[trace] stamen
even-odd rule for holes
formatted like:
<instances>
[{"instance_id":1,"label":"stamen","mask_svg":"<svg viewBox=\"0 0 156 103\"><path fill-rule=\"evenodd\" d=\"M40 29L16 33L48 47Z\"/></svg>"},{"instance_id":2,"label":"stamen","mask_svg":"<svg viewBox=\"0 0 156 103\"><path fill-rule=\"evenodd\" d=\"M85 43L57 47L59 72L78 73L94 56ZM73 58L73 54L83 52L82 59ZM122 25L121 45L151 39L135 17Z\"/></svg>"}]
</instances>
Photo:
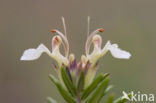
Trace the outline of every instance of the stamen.
<instances>
[{"instance_id":1,"label":"stamen","mask_svg":"<svg viewBox=\"0 0 156 103\"><path fill-rule=\"evenodd\" d=\"M104 32L104 29L102 27L100 30L99 28L99 32Z\"/></svg>"},{"instance_id":2,"label":"stamen","mask_svg":"<svg viewBox=\"0 0 156 103\"><path fill-rule=\"evenodd\" d=\"M102 28L98 29L97 29L91 33L87 39L86 44L86 48L85 46L86 52L87 57L89 54L90 47L92 42L90 41L92 41L92 37L98 33L101 32L103 32L105 30Z\"/></svg>"},{"instance_id":3,"label":"stamen","mask_svg":"<svg viewBox=\"0 0 156 103\"><path fill-rule=\"evenodd\" d=\"M54 29L50 30L50 32L55 33L56 33L56 30L52 30Z\"/></svg>"},{"instance_id":4,"label":"stamen","mask_svg":"<svg viewBox=\"0 0 156 103\"><path fill-rule=\"evenodd\" d=\"M51 29L50 33L51 32L52 33L56 33L56 32L60 35L57 31L59 30L55 31L57 30ZM65 53L66 51L66 44L65 46L64 42L62 42L63 46L63 48L65 49ZM61 36L63 39L64 34L63 36L63 32ZM64 54L67 55L66 53ZM64 39L64 41L65 41L65 40Z\"/></svg>"},{"instance_id":5,"label":"stamen","mask_svg":"<svg viewBox=\"0 0 156 103\"><path fill-rule=\"evenodd\" d=\"M55 31L56 31L57 34L61 36L64 41L65 45L63 44L65 48L65 55L67 58L69 51L69 44L67 38L63 35L64 34L56 29L52 30Z\"/></svg>"},{"instance_id":6,"label":"stamen","mask_svg":"<svg viewBox=\"0 0 156 103\"><path fill-rule=\"evenodd\" d=\"M63 16L62 19L64 31L65 36L67 37L66 29L65 20Z\"/></svg>"},{"instance_id":7,"label":"stamen","mask_svg":"<svg viewBox=\"0 0 156 103\"><path fill-rule=\"evenodd\" d=\"M88 16L88 27L87 34L87 38L89 36L90 28L90 16Z\"/></svg>"}]
</instances>

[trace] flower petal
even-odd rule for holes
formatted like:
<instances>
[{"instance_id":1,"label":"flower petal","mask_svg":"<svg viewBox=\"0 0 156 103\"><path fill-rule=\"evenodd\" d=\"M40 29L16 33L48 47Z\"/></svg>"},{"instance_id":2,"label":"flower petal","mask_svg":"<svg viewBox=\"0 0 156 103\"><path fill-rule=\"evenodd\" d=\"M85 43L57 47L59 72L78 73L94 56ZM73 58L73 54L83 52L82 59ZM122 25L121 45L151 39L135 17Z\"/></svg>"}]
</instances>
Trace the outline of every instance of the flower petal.
<instances>
[{"instance_id":1,"label":"flower petal","mask_svg":"<svg viewBox=\"0 0 156 103\"><path fill-rule=\"evenodd\" d=\"M38 49L33 49L35 48L25 50L20 60L35 60L39 58L43 52L44 52L51 56L51 54L47 47L44 46L46 45L41 44L36 48Z\"/></svg>"},{"instance_id":2,"label":"flower petal","mask_svg":"<svg viewBox=\"0 0 156 103\"><path fill-rule=\"evenodd\" d=\"M111 45L110 41L107 41L107 42L101 52L101 57L105 54L106 54L109 49L108 49Z\"/></svg>"},{"instance_id":3,"label":"flower petal","mask_svg":"<svg viewBox=\"0 0 156 103\"><path fill-rule=\"evenodd\" d=\"M132 55L128 52L124 50L121 50L120 47L119 49L117 44L113 44L108 47L108 48L110 51L113 57L123 59L129 59L131 56Z\"/></svg>"}]
</instances>

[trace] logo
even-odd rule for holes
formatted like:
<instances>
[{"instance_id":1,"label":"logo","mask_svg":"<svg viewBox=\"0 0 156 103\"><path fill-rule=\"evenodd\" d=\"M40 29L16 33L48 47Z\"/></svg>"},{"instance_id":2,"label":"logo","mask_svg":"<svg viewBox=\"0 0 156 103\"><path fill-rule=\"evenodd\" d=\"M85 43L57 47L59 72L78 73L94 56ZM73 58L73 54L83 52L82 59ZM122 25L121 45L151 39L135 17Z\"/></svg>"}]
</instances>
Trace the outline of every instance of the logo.
<instances>
[{"instance_id":1,"label":"logo","mask_svg":"<svg viewBox=\"0 0 156 103\"><path fill-rule=\"evenodd\" d=\"M137 102L154 102L154 98L155 98L154 94L148 94L142 93L139 91L136 93L132 91L130 93L131 96L130 97L128 93L127 95L127 93L123 91L123 97L121 98L124 98L130 101Z\"/></svg>"}]
</instances>

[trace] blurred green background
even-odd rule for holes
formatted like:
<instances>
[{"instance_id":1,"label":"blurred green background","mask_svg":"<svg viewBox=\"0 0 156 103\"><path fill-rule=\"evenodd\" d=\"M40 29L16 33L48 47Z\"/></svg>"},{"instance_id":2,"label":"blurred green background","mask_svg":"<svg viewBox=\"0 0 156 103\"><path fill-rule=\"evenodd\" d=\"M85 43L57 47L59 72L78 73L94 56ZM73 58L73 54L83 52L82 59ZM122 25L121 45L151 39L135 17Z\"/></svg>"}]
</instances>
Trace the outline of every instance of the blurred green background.
<instances>
[{"instance_id":1,"label":"blurred green background","mask_svg":"<svg viewBox=\"0 0 156 103\"><path fill-rule=\"evenodd\" d=\"M101 65L97 73L104 72L109 72L111 77L111 82L114 86L113 92L115 93L117 97L121 95L123 90L127 91L139 91L142 93L151 93L156 94L156 53L156 1L154 0L0 0L0 103L46 103L46 97L51 96L56 99L59 103L63 103L63 100L53 83L52 84L48 78L48 73L56 74L51 65L55 62L44 53L41 58L35 61L27 62L20 61L20 57L25 49L36 47L41 43L44 43L51 50L51 43L52 35L48 34L50 29L55 28L63 31L61 17L64 16L66 21L68 37L70 44L70 52L74 52L79 61L81 54L84 54L84 48L86 39L87 27L87 15L91 16L91 31L101 27L105 29L103 36L103 46L108 39L113 43L118 43L121 48L132 53L132 58L129 60L121 60L113 58L108 52L100 61Z\"/></svg>"}]
</instances>

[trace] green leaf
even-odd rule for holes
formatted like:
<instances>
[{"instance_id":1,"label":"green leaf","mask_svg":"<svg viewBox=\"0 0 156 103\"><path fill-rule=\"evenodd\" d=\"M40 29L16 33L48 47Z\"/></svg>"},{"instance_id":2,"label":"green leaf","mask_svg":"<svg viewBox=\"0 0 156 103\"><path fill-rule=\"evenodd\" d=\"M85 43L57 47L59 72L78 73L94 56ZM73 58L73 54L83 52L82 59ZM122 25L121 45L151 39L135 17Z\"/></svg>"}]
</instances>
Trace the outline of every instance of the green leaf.
<instances>
[{"instance_id":1,"label":"green leaf","mask_svg":"<svg viewBox=\"0 0 156 103\"><path fill-rule=\"evenodd\" d=\"M62 67L61 70L61 75L64 83L68 90L71 94L72 96L76 96L77 92L76 93L76 89L74 85L70 79L65 69Z\"/></svg>"},{"instance_id":2,"label":"green leaf","mask_svg":"<svg viewBox=\"0 0 156 103\"><path fill-rule=\"evenodd\" d=\"M71 98L73 97L63 88L61 84L54 76L50 74L49 77L51 81L55 84L58 90L62 96L67 102L68 103L75 103L77 102L73 99L75 98Z\"/></svg>"},{"instance_id":3,"label":"green leaf","mask_svg":"<svg viewBox=\"0 0 156 103\"><path fill-rule=\"evenodd\" d=\"M93 93L93 91L101 81L103 81L109 74L107 72L106 74L102 74L98 75L94 81L88 86L89 87L85 89L82 95L81 100L83 100L87 98L92 91Z\"/></svg>"},{"instance_id":4,"label":"green leaf","mask_svg":"<svg viewBox=\"0 0 156 103\"><path fill-rule=\"evenodd\" d=\"M128 99L120 97L113 102L114 103L124 103L128 101ZM130 93L129 92L128 97L131 98L132 94Z\"/></svg>"},{"instance_id":5,"label":"green leaf","mask_svg":"<svg viewBox=\"0 0 156 103\"><path fill-rule=\"evenodd\" d=\"M82 71L79 78L77 87L77 91L80 92L83 90L84 86L84 82L85 76L83 71Z\"/></svg>"},{"instance_id":6,"label":"green leaf","mask_svg":"<svg viewBox=\"0 0 156 103\"><path fill-rule=\"evenodd\" d=\"M47 99L48 103L57 103L53 98L49 97L47 97Z\"/></svg>"},{"instance_id":7,"label":"green leaf","mask_svg":"<svg viewBox=\"0 0 156 103\"><path fill-rule=\"evenodd\" d=\"M99 103L102 98L103 97L114 87L111 85L109 86L104 90L106 91L103 91L102 95L101 93L101 97L99 97L98 101Z\"/></svg>"},{"instance_id":8,"label":"green leaf","mask_svg":"<svg viewBox=\"0 0 156 103\"><path fill-rule=\"evenodd\" d=\"M113 85L109 85L105 91L104 94L107 94L113 87Z\"/></svg>"},{"instance_id":9,"label":"green leaf","mask_svg":"<svg viewBox=\"0 0 156 103\"><path fill-rule=\"evenodd\" d=\"M106 103L113 103L114 97L114 95L110 95L107 100Z\"/></svg>"},{"instance_id":10,"label":"green leaf","mask_svg":"<svg viewBox=\"0 0 156 103\"><path fill-rule=\"evenodd\" d=\"M94 94L93 92L89 98L86 103L99 103L99 99L101 99L101 96L107 87L109 82L109 78L107 78L103 80L94 92Z\"/></svg>"}]
</instances>

